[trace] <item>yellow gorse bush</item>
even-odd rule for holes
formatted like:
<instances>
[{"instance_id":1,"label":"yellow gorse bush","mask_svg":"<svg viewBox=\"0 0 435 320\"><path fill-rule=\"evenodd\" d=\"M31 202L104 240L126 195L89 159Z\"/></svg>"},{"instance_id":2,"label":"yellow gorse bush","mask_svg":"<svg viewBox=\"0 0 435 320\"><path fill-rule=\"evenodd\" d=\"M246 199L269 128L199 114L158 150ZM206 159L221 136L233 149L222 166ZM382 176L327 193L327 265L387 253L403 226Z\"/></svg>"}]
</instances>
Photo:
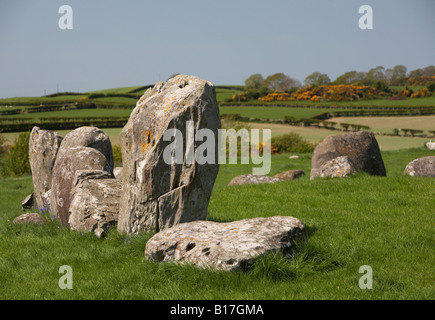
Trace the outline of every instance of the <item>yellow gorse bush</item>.
<instances>
[{"instance_id":1,"label":"yellow gorse bush","mask_svg":"<svg viewBox=\"0 0 435 320\"><path fill-rule=\"evenodd\" d=\"M301 89L292 94L274 91L276 92L270 93L264 97L260 97L258 100L263 102L303 100L316 102L321 101L349 101L363 99L370 99L377 95L383 94L374 88L368 86L351 84L349 85L324 85L315 87L311 85Z\"/></svg>"},{"instance_id":2,"label":"yellow gorse bush","mask_svg":"<svg viewBox=\"0 0 435 320\"><path fill-rule=\"evenodd\" d=\"M263 151L265 144L263 140L262 142L260 142L258 146L259 154L262 155L263 153ZM271 143L270 150L271 148L271 153L277 155L275 154L279 154L278 149L272 144Z\"/></svg>"},{"instance_id":3,"label":"yellow gorse bush","mask_svg":"<svg viewBox=\"0 0 435 320\"><path fill-rule=\"evenodd\" d=\"M426 88L424 88L411 94L410 97L413 98L427 97L431 96L431 92Z\"/></svg>"}]
</instances>

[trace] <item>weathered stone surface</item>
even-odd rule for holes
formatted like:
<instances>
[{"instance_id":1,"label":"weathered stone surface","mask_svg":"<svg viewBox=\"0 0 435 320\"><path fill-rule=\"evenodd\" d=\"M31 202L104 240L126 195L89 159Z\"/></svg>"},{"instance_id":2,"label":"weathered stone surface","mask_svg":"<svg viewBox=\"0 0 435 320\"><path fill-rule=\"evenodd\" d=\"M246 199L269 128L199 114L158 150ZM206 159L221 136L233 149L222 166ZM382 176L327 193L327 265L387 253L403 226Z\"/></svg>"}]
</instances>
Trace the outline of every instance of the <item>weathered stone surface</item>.
<instances>
[{"instance_id":1,"label":"weathered stone surface","mask_svg":"<svg viewBox=\"0 0 435 320\"><path fill-rule=\"evenodd\" d=\"M122 172L123 168L121 167L115 167L113 171L114 177L117 179L121 179L122 175Z\"/></svg>"},{"instance_id":2,"label":"weathered stone surface","mask_svg":"<svg viewBox=\"0 0 435 320\"><path fill-rule=\"evenodd\" d=\"M47 219L43 216L41 214L35 213L26 213L16 217L13 221L13 223L18 224L29 224L42 225L46 223L47 223Z\"/></svg>"},{"instance_id":3,"label":"weathered stone surface","mask_svg":"<svg viewBox=\"0 0 435 320\"><path fill-rule=\"evenodd\" d=\"M121 183L119 179L115 179L112 174L104 171L82 170L76 171L71 197L72 198L69 210L70 215L68 222L72 230L90 232L94 232L99 238L110 224L114 226L118 220L119 206L119 202L121 191Z\"/></svg>"},{"instance_id":4,"label":"weathered stone surface","mask_svg":"<svg viewBox=\"0 0 435 320\"><path fill-rule=\"evenodd\" d=\"M52 182L52 171L59 148L63 138L56 132L46 130L42 130L38 127L34 127L31 132L29 142L29 160L32 176L34 191L34 206L38 209L44 207L49 203L50 199L46 197L47 193L51 188Z\"/></svg>"},{"instance_id":5,"label":"weathered stone surface","mask_svg":"<svg viewBox=\"0 0 435 320\"><path fill-rule=\"evenodd\" d=\"M193 76L177 75L165 83L159 82L151 89L147 90L138 102L120 136L123 164L122 180L123 185L118 226L119 233L138 233L142 231L160 230L178 223L205 218L211 193L218 171L217 149L218 130L220 126L220 117L214 87L211 83ZM208 128L215 136L204 138L209 142L214 143L214 151L209 162L198 164L196 154L185 150L196 150L203 142L188 136L189 128L193 129L195 136L200 129ZM171 151L173 144L182 146L184 155L179 163L164 161L164 151L167 147ZM164 141L163 136L167 129L179 129L184 141Z\"/></svg>"},{"instance_id":6,"label":"weathered stone surface","mask_svg":"<svg viewBox=\"0 0 435 320\"><path fill-rule=\"evenodd\" d=\"M431 142L433 141L426 143L426 147L430 150L435 150L435 142Z\"/></svg>"},{"instance_id":7,"label":"weathered stone surface","mask_svg":"<svg viewBox=\"0 0 435 320\"><path fill-rule=\"evenodd\" d=\"M301 170L290 170L288 171L282 172L275 175L274 174L274 178L276 178L284 180L293 180L301 177L306 174L305 173L305 172Z\"/></svg>"},{"instance_id":8,"label":"weathered stone surface","mask_svg":"<svg viewBox=\"0 0 435 320\"><path fill-rule=\"evenodd\" d=\"M343 157L338 157L327 162L319 169L318 173L318 177L322 178L329 177L333 178L334 177L341 177L341 178L358 173L353 162L350 158L346 156L341 156Z\"/></svg>"},{"instance_id":9,"label":"weathered stone surface","mask_svg":"<svg viewBox=\"0 0 435 320\"><path fill-rule=\"evenodd\" d=\"M34 205L34 194L32 191L32 193L25 197L21 203L22 209L29 209L33 207Z\"/></svg>"},{"instance_id":10,"label":"weathered stone surface","mask_svg":"<svg viewBox=\"0 0 435 320\"><path fill-rule=\"evenodd\" d=\"M416 159L410 162L406 167L404 171L405 175L421 177L435 177L435 156L426 156L428 157L424 157Z\"/></svg>"},{"instance_id":11,"label":"weathered stone surface","mask_svg":"<svg viewBox=\"0 0 435 320\"><path fill-rule=\"evenodd\" d=\"M282 179L274 177L267 176L261 175L245 174L247 175L241 175L234 178L229 182L228 186L239 185L250 184L271 183L282 181Z\"/></svg>"},{"instance_id":12,"label":"weathered stone surface","mask_svg":"<svg viewBox=\"0 0 435 320\"><path fill-rule=\"evenodd\" d=\"M59 149L59 153L65 152L69 152L68 150L72 148L79 147L87 147L95 149L99 151L107 158L107 162L111 169L109 173L113 173L113 155L112 146L109 137L100 129L96 127L92 127L84 126L85 127L80 127L68 133L63 140Z\"/></svg>"},{"instance_id":13,"label":"weathered stone surface","mask_svg":"<svg viewBox=\"0 0 435 320\"><path fill-rule=\"evenodd\" d=\"M312 179L319 175L320 168L327 162L341 156L348 156L352 161L357 171L363 171L375 176L386 176L386 172L377 141L373 133L365 131L361 131L340 135L331 135L325 138L314 150L312 158L311 180Z\"/></svg>"},{"instance_id":14,"label":"weathered stone surface","mask_svg":"<svg viewBox=\"0 0 435 320\"><path fill-rule=\"evenodd\" d=\"M285 254L291 256L295 251L295 241L306 241L307 237L304 225L300 220L292 217L274 216L276 217L246 219L229 223L220 223L209 221L196 221L180 224L155 234L146 244L145 255L148 259L157 261L188 262L201 267L211 267L216 269L227 270L245 269L252 263L252 259L268 252L280 250Z\"/></svg>"},{"instance_id":15,"label":"weathered stone surface","mask_svg":"<svg viewBox=\"0 0 435 320\"><path fill-rule=\"evenodd\" d=\"M69 213L69 209L71 201L71 192L77 170L99 170L106 171L112 174L112 168L107 159L101 152L95 149L87 147L73 147L64 152L59 152L53 171L53 176L51 194L51 213L60 219L64 228L68 225Z\"/></svg>"}]
</instances>

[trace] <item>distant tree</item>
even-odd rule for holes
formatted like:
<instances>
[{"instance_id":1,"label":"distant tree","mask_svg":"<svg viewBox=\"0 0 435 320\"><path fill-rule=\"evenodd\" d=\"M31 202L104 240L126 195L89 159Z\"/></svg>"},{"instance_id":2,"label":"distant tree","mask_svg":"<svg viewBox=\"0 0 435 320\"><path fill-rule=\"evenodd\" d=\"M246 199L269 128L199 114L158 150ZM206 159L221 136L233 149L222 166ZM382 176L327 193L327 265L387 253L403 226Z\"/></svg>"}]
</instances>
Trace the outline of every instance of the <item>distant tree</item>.
<instances>
[{"instance_id":1,"label":"distant tree","mask_svg":"<svg viewBox=\"0 0 435 320\"><path fill-rule=\"evenodd\" d=\"M427 85L427 89L431 92L433 92L431 93L435 92L435 82L429 82Z\"/></svg>"},{"instance_id":2,"label":"distant tree","mask_svg":"<svg viewBox=\"0 0 435 320\"><path fill-rule=\"evenodd\" d=\"M378 91L383 92L390 93L391 91L387 84L383 81L378 80L373 83L373 87L377 89Z\"/></svg>"},{"instance_id":3,"label":"distant tree","mask_svg":"<svg viewBox=\"0 0 435 320\"><path fill-rule=\"evenodd\" d=\"M270 91L274 91L277 90L282 92L286 91L290 91L294 88L297 88L301 86L301 84L299 81L292 78L282 73L276 73L276 74L269 76L265 79L264 84Z\"/></svg>"},{"instance_id":4,"label":"distant tree","mask_svg":"<svg viewBox=\"0 0 435 320\"><path fill-rule=\"evenodd\" d=\"M394 68L385 70L385 75L389 85L402 85L406 82L407 68L406 66L402 65L396 65ZM391 74L390 71L390 70L391 70Z\"/></svg>"},{"instance_id":5,"label":"distant tree","mask_svg":"<svg viewBox=\"0 0 435 320\"><path fill-rule=\"evenodd\" d=\"M338 77L336 79L334 82L334 84L349 84L364 80L365 78L365 73L363 72L353 71L349 71Z\"/></svg>"},{"instance_id":6,"label":"distant tree","mask_svg":"<svg viewBox=\"0 0 435 320\"><path fill-rule=\"evenodd\" d=\"M383 66L379 66L369 70L365 75L365 77L362 83L369 84L367 85L372 84L377 81L384 81L385 79L385 73L384 75L385 70Z\"/></svg>"},{"instance_id":7,"label":"distant tree","mask_svg":"<svg viewBox=\"0 0 435 320\"><path fill-rule=\"evenodd\" d=\"M403 65L396 65L393 69L393 76L394 80L395 78L406 77L407 71L407 67Z\"/></svg>"},{"instance_id":8,"label":"distant tree","mask_svg":"<svg viewBox=\"0 0 435 320\"><path fill-rule=\"evenodd\" d=\"M386 68L384 73L385 77L385 81L389 84L391 84L391 83L393 76L393 69L389 68L387 70Z\"/></svg>"},{"instance_id":9,"label":"distant tree","mask_svg":"<svg viewBox=\"0 0 435 320\"><path fill-rule=\"evenodd\" d=\"M327 74L323 74L319 72L313 72L313 73L309 75L305 78L304 83L306 85L314 85L318 86L327 84L331 82L331 81L328 75Z\"/></svg>"},{"instance_id":10,"label":"distant tree","mask_svg":"<svg viewBox=\"0 0 435 320\"><path fill-rule=\"evenodd\" d=\"M262 75L260 74L253 74L245 80L245 89L248 90L255 90L260 91L264 84L264 79Z\"/></svg>"},{"instance_id":11,"label":"distant tree","mask_svg":"<svg viewBox=\"0 0 435 320\"><path fill-rule=\"evenodd\" d=\"M411 78L415 79L420 77L423 76L423 69L419 68L419 69L414 70L409 73L408 77Z\"/></svg>"},{"instance_id":12,"label":"distant tree","mask_svg":"<svg viewBox=\"0 0 435 320\"><path fill-rule=\"evenodd\" d=\"M427 77L431 77L435 76L435 66L431 65L423 69L423 73L422 75Z\"/></svg>"}]
</instances>

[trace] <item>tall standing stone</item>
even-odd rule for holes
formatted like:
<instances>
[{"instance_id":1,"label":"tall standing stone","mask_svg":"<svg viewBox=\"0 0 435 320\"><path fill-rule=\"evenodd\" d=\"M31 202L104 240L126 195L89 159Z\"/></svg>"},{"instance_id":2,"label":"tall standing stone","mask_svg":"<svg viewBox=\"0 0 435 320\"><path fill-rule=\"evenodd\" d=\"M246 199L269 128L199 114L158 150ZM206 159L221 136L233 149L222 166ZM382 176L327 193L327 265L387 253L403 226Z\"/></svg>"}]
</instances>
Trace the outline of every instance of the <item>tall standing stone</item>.
<instances>
[{"instance_id":1,"label":"tall standing stone","mask_svg":"<svg viewBox=\"0 0 435 320\"><path fill-rule=\"evenodd\" d=\"M123 161L122 181L122 191L118 227L119 233L138 233L142 231L158 231L182 222L206 219L207 209L212 190L218 171L218 130L220 126L219 110L213 84L194 76L178 75L164 83L158 82L153 89L148 89L138 102L120 136ZM207 160L203 164L198 163L198 147L205 143L213 145L205 153ZM177 147L182 148L183 156L176 161L165 161L165 152L181 150ZM180 136L173 138L163 138L165 132L176 132L172 129L179 130ZM198 133L212 133L207 135L194 139Z\"/></svg>"},{"instance_id":2,"label":"tall standing stone","mask_svg":"<svg viewBox=\"0 0 435 320\"><path fill-rule=\"evenodd\" d=\"M32 173L32 177L34 190L33 195L33 205L38 209L45 207L50 200L50 191L52 184L52 172L55 161L62 139L60 135L55 132L47 130L43 130L38 127L34 127L31 132L29 143L29 160Z\"/></svg>"},{"instance_id":3,"label":"tall standing stone","mask_svg":"<svg viewBox=\"0 0 435 320\"><path fill-rule=\"evenodd\" d=\"M113 157L111 143L109 138L104 132L97 128L93 127L81 127L72 131L66 135L61 144L53 169L51 196L51 213L60 218L63 227L68 226L69 214L69 209L71 201L71 190L73 186L75 175L77 170L101 170L113 175Z\"/></svg>"},{"instance_id":4,"label":"tall standing stone","mask_svg":"<svg viewBox=\"0 0 435 320\"><path fill-rule=\"evenodd\" d=\"M353 162L356 171L362 171L377 176L386 176L386 171L377 141L373 133L365 131L361 131L339 135L331 135L327 137L318 145L316 147L313 153L312 160L311 180L320 175L320 169L329 161L339 157L346 156Z\"/></svg>"}]
</instances>

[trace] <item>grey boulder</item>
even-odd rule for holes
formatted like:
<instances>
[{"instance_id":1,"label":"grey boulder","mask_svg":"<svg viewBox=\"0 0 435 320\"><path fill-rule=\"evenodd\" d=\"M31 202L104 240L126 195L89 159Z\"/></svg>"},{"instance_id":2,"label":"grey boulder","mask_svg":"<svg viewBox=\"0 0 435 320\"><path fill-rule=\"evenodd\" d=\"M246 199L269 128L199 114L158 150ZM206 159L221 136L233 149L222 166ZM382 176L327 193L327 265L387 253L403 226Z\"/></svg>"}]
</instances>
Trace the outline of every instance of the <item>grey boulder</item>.
<instances>
[{"instance_id":1,"label":"grey boulder","mask_svg":"<svg viewBox=\"0 0 435 320\"><path fill-rule=\"evenodd\" d=\"M25 224L42 225L47 223L47 219L43 216L41 214L35 213L25 213L15 218L13 221L14 224Z\"/></svg>"},{"instance_id":2,"label":"grey boulder","mask_svg":"<svg viewBox=\"0 0 435 320\"><path fill-rule=\"evenodd\" d=\"M76 173L72 190L72 198L69 213L70 213L68 222L72 230L88 232L94 232L99 238L111 226L115 226L118 220L119 206L119 201L121 190L121 184L119 180L114 178L110 173L99 170L78 170Z\"/></svg>"},{"instance_id":3,"label":"grey boulder","mask_svg":"<svg viewBox=\"0 0 435 320\"><path fill-rule=\"evenodd\" d=\"M312 168L310 178L313 179L319 175L319 171L322 166L329 161L342 156L347 156L353 163L356 170L366 172L371 175L380 176L386 176L386 171L377 141L373 133L365 131L358 132L354 132L341 135L331 135L325 138L314 150L312 158Z\"/></svg>"},{"instance_id":4,"label":"grey boulder","mask_svg":"<svg viewBox=\"0 0 435 320\"><path fill-rule=\"evenodd\" d=\"M288 256L292 256L296 251L296 243L307 241L305 226L300 220L292 217L274 216L275 217L246 219L227 223L221 223L209 221L195 221L187 223L183 223L155 234L146 244L145 255L147 259L160 262L187 262L202 267L208 267L219 270L235 270L248 268L252 263L253 259L266 253L279 251Z\"/></svg>"},{"instance_id":5,"label":"grey boulder","mask_svg":"<svg viewBox=\"0 0 435 320\"><path fill-rule=\"evenodd\" d=\"M426 156L428 157L424 157L416 159L410 162L406 167L403 174L415 177L435 177L435 156Z\"/></svg>"},{"instance_id":6,"label":"grey boulder","mask_svg":"<svg viewBox=\"0 0 435 320\"><path fill-rule=\"evenodd\" d=\"M318 176L322 178L331 177L329 178L339 177L341 178L356 174L357 171L353 162L350 158L346 156L341 156L343 157L338 157L329 161L322 165L318 172Z\"/></svg>"},{"instance_id":7,"label":"grey boulder","mask_svg":"<svg viewBox=\"0 0 435 320\"><path fill-rule=\"evenodd\" d=\"M282 179L275 177L273 177L261 175L245 174L246 175L242 175L234 177L228 184L228 186L239 185L252 184L273 183L277 182L282 181Z\"/></svg>"}]
</instances>

